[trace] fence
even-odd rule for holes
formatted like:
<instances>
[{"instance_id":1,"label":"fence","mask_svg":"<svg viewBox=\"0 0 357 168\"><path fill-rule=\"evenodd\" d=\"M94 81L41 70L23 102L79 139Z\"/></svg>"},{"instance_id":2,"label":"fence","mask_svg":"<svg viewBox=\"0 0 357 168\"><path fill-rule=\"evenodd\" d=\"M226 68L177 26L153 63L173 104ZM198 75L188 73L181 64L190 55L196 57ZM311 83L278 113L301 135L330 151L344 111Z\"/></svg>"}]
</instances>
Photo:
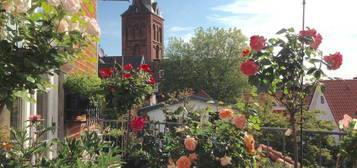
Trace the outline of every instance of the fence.
<instances>
[{"instance_id":1,"label":"fence","mask_svg":"<svg viewBox=\"0 0 357 168\"><path fill-rule=\"evenodd\" d=\"M330 146L327 141L338 144L343 137L344 133L342 132L329 131L315 130L308 130L304 129L302 138L303 142L302 152L301 149L298 150L304 154L299 156L299 162L303 161L303 163L310 162L309 165L313 165L313 167L335 167L336 163L337 153L335 152L330 153L330 156L325 156L327 147L331 147ZM279 151L284 156L292 156L292 147L291 136L285 136L284 134L288 128L282 128L262 127L260 131L257 131L261 134L256 136L257 143L264 144L271 147L275 150ZM129 122L121 122L117 120L107 120L101 119L100 113L100 109L88 109L87 112L87 124L90 125L95 123L100 125L104 128L111 127L109 128L117 129L128 130ZM160 132L165 133L167 130L167 128L174 127L181 125L180 123L174 122L150 122L146 124L145 128L149 129L153 129L160 130ZM122 147L125 148L127 143L124 136L109 136L105 137L104 136L105 140L113 142ZM328 149L332 151L337 149ZM312 145L313 149L309 149ZM311 151L316 151L312 154ZM329 160L325 158L330 157Z\"/></svg>"}]
</instances>

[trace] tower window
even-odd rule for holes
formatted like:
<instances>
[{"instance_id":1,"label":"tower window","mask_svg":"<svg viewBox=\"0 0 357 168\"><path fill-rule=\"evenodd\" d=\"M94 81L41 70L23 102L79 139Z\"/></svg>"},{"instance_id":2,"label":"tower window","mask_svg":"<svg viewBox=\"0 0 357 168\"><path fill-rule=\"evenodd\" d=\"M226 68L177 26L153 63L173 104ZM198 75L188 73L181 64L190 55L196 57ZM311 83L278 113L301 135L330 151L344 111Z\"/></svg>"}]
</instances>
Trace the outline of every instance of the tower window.
<instances>
[{"instance_id":1,"label":"tower window","mask_svg":"<svg viewBox=\"0 0 357 168\"><path fill-rule=\"evenodd\" d=\"M159 59L160 57L160 50L159 46L156 46L156 59Z\"/></svg>"},{"instance_id":2,"label":"tower window","mask_svg":"<svg viewBox=\"0 0 357 168\"><path fill-rule=\"evenodd\" d=\"M163 29L159 28L159 41L162 42L163 41L162 37L163 39L162 34L162 30Z\"/></svg>"}]
</instances>

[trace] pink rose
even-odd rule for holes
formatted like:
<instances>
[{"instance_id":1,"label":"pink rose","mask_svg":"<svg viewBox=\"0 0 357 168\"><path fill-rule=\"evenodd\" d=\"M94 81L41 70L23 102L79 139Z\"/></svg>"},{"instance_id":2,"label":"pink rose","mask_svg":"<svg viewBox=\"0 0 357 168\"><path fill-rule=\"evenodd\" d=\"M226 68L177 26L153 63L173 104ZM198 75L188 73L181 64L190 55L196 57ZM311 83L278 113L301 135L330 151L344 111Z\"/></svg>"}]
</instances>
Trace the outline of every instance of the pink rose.
<instances>
[{"instance_id":1,"label":"pink rose","mask_svg":"<svg viewBox=\"0 0 357 168\"><path fill-rule=\"evenodd\" d=\"M190 151L194 151L196 148L197 142L194 138L190 137L186 137L184 141L185 148Z\"/></svg>"},{"instance_id":2,"label":"pink rose","mask_svg":"<svg viewBox=\"0 0 357 168\"><path fill-rule=\"evenodd\" d=\"M93 35L98 37L99 35L100 37L100 29L98 24L96 20L97 19L91 18L88 20L87 21L87 28L89 33Z\"/></svg>"},{"instance_id":3,"label":"pink rose","mask_svg":"<svg viewBox=\"0 0 357 168\"><path fill-rule=\"evenodd\" d=\"M36 122L40 120L41 119L41 115L32 115L34 116L30 116L29 119L31 122Z\"/></svg>"},{"instance_id":4,"label":"pink rose","mask_svg":"<svg viewBox=\"0 0 357 168\"><path fill-rule=\"evenodd\" d=\"M80 0L62 0L62 4L64 9L68 12L72 14L76 13L80 10L81 6L80 4Z\"/></svg>"},{"instance_id":5,"label":"pink rose","mask_svg":"<svg viewBox=\"0 0 357 168\"><path fill-rule=\"evenodd\" d=\"M220 157L220 162L222 166L227 166L232 164L231 161L231 157L225 156L221 158Z\"/></svg>"},{"instance_id":6,"label":"pink rose","mask_svg":"<svg viewBox=\"0 0 357 168\"><path fill-rule=\"evenodd\" d=\"M240 116L236 116L233 121L233 123L236 127L241 129L245 127L247 121L245 116L243 115L238 115Z\"/></svg>"},{"instance_id":7,"label":"pink rose","mask_svg":"<svg viewBox=\"0 0 357 168\"><path fill-rule=\"evenodd\" d=\"M256 74L258 71L258 67L254 61L245 61L247 62L243 62L240 67L240 71L244 74L248 76L252 76Z\"/></svg>"},{"instance_id":8,"label":"pink rose","mask_svg":"<svg viewBox=\"0 0 357 168\"><path fill-rule=\"evenodd\" d=\"M144 126L144 122L143 118L139 117L137 117L137 118L131 121L130 124L130 128L134 131L139 131L143 130Z\"/></svg>"},{"instance_id":9,"label":"pink rose","mask_svg":"<svg viewBox=\"0 0 357 168\"><path fill-rule=\"evenodd\" d=\"M265 41L266 41L264 37L263 36L253 35L255 36L251 36L250 41L250 47L254 50L258 52L262 50L265 46Z\"/></svg>"},{"instance_id":10,"label":"pink rose","mask_svg":"<svg viewBox=\"0 0 357 168\"><path fill-rule=\"evenodd\" d=\"M191 166L191 162L189 158L185 156L181 156L176 162L177 168L190 168Z\"/></svg>"}]
</instances>

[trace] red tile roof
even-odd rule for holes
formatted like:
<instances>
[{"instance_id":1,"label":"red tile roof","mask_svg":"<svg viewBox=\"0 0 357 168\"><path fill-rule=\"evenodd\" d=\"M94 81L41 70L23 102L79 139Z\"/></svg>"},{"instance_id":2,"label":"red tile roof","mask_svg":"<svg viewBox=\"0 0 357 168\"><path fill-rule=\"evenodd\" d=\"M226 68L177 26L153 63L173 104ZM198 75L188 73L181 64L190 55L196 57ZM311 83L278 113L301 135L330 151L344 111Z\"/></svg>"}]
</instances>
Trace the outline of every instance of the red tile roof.
<instances>
[{"instance_id":1,"label":"red tile roof","mask_svg":"<svg viewBox=\"0 0 357 168\"><path fill-rule=\"evenodd\" d=\"M288 167L293 167L294 163L295 163L293 159L290 157L283 155L284 154L280 152L275 150L270 146L265 145L263 144L259 144L257 148L258 151L263 152L265 153L265 157L266 157L270 158L273 162L277 162L284 165ZM299 162L298 165L300 165Z\"/></svg>"},{"instance_id":2,"label":"red tile roof","mask_svg":"<svg viewBox=\"0 0 357 168\"><path fill-rule=\"evenodd\" d=\"M337 124L339 120L343 119L344 114L347 114L353 118L357 118L357 80L326 80L321 82L326 86L326 89L324 95L329 106L331 110L333 116Z\"/></svg>"}]
</instances>

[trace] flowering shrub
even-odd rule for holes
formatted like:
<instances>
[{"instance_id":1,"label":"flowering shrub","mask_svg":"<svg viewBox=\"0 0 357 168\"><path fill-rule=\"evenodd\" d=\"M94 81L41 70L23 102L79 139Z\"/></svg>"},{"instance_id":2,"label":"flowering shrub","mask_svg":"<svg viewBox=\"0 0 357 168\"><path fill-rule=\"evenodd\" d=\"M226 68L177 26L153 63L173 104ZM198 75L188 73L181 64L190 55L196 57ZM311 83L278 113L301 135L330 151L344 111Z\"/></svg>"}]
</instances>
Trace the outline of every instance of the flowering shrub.
<instances>
[{"instance_id":1,"label":"flowering shrub","mask_svg":"<svg viewBox=\"0 0 357 168\"><path fill-rule=\"evenodd\" d=\"M248 122L243 114L239 114L230 108L224 108L219 111L219 119L217 120L212 118L211 121L205 120L200 122L194 111L193 114L189 114L188 118L192 118L192 120L186 118L185 126L168 132L164 136L165 142L163 156L167 156L166 163L167 167L188 168L192 167L192 166L212 168L225 167L243 167L255 165L254 160L256 152L254 145L254 139L250 132L254 129L247 128Z\"/></svg>"},{"instance_id":2,"label":"flowering shrub","mask_svg":"<svg viewBox=\"0 0 357 168\"><path fill-rule=\"evenodd\" d=\"M348 127L342 129L346 132L346 134L341 142L339 146L340 148L339 155L338 153L340 163L338 163L338 166L342 166L343 159L344 160L348 162L350 168L351 167L357 166L357 123L357 119L351 119L349 122L349 123Z\"/></svg>"},{"instance_id":3,"label":"flowering shrub","mask_svg":"<svg viewBox=\"0 0 357 168\"><path fill-rule=\"evenodd\" d=\"M78 168L93 167L102 167L119 166L122 164L121 159L121 154L120 150L111 144L103 142L96 132L85 132L80 139L65 139L62 141L55 139L51 139L47 141L44 141L43 136L53 129L52 127L44 127L42 123L43 121L40 115L30 116L26 124L28 124L26 128L22 130L12 130L11 133L14 138L8 142L0 144L0 167L47 167L51 168L64 167L74 167ZM57 152L58 156L54 158L49 158L48 153L53 150L54 145L57 145ZM34 134L30 135L29 130Z\"/></svg>"},{"instance_id":4,"label":"flowering shrub","mask_svg":"<svg viewBox=\"0 0 357 168\"><path fill-rule=\"evenodd\" d=\"M46 75L52 75L59 72L62 65L75 60L83 48L96 41L100 31L98 25L94 19L86 17L81 9L81 0L2 0L0 3L0 81L9 81L0 83L1 92L0 93L0 105L7 103L11 103L14 97L18 97L27 98L27 100L31 100L28 96L27 91L33 93L35 89L42 90L49 86ZM88 3L87 6L93 6Z\"/></svg>"},{"instance_id":5,"label":"flowering shrub","mask_svg":"<svg viewBox=\"0 0 357 168\"><path fill-rule=\"evenodd\" d=\"M136 106L142 104L147 97L152 94L154 89L155 81L150 74L150 66L146 64L141 64L138 68L134 68L131 64L125 64L122 70L119 66L115 66L114 69L101 69L100 73L103 80L102 88L103 86L106 96L106 101L107 103L106 108L109 108L111 112L117 116L121 115L126 114Z\"/></svg>"},{"instance_id":6,"label":"flowering shrub","mask_svg":"<svg viewBox=\"0 0 357 168\"><path fill-rule=\"evenodd\" d=\"M297 119L295 115L302 110L307 112L307 106L303 104L307 95L309 95L311 90L316 87L318 91L323 89L319 85L320 78L325 75L321 68L324 64L329 69L334 70L339 68L342 63L342 55L338 52L329 56L325 56L322 60L322 52L318 50L318 48L322 40L322 36L317 33L315 29L308 29L295 33L293 29L282 29L276 34L281 35L285 38L272 38L267 40L262 36L252 36L250 42L251 51L249 54L243 53L243 59L247 60L242 63L240 68L242 73L249 76L249 83L257 88L259 93L264 92L273 97L286 107L290 115L290 122L293 128L294 146L293 145L295 160L297 160L297 144L296 127ZM302 78L309 80L309 84L303 83ZM295 167L297 167L297 161L296 163Z\"/></svg>"}]
</instances>

